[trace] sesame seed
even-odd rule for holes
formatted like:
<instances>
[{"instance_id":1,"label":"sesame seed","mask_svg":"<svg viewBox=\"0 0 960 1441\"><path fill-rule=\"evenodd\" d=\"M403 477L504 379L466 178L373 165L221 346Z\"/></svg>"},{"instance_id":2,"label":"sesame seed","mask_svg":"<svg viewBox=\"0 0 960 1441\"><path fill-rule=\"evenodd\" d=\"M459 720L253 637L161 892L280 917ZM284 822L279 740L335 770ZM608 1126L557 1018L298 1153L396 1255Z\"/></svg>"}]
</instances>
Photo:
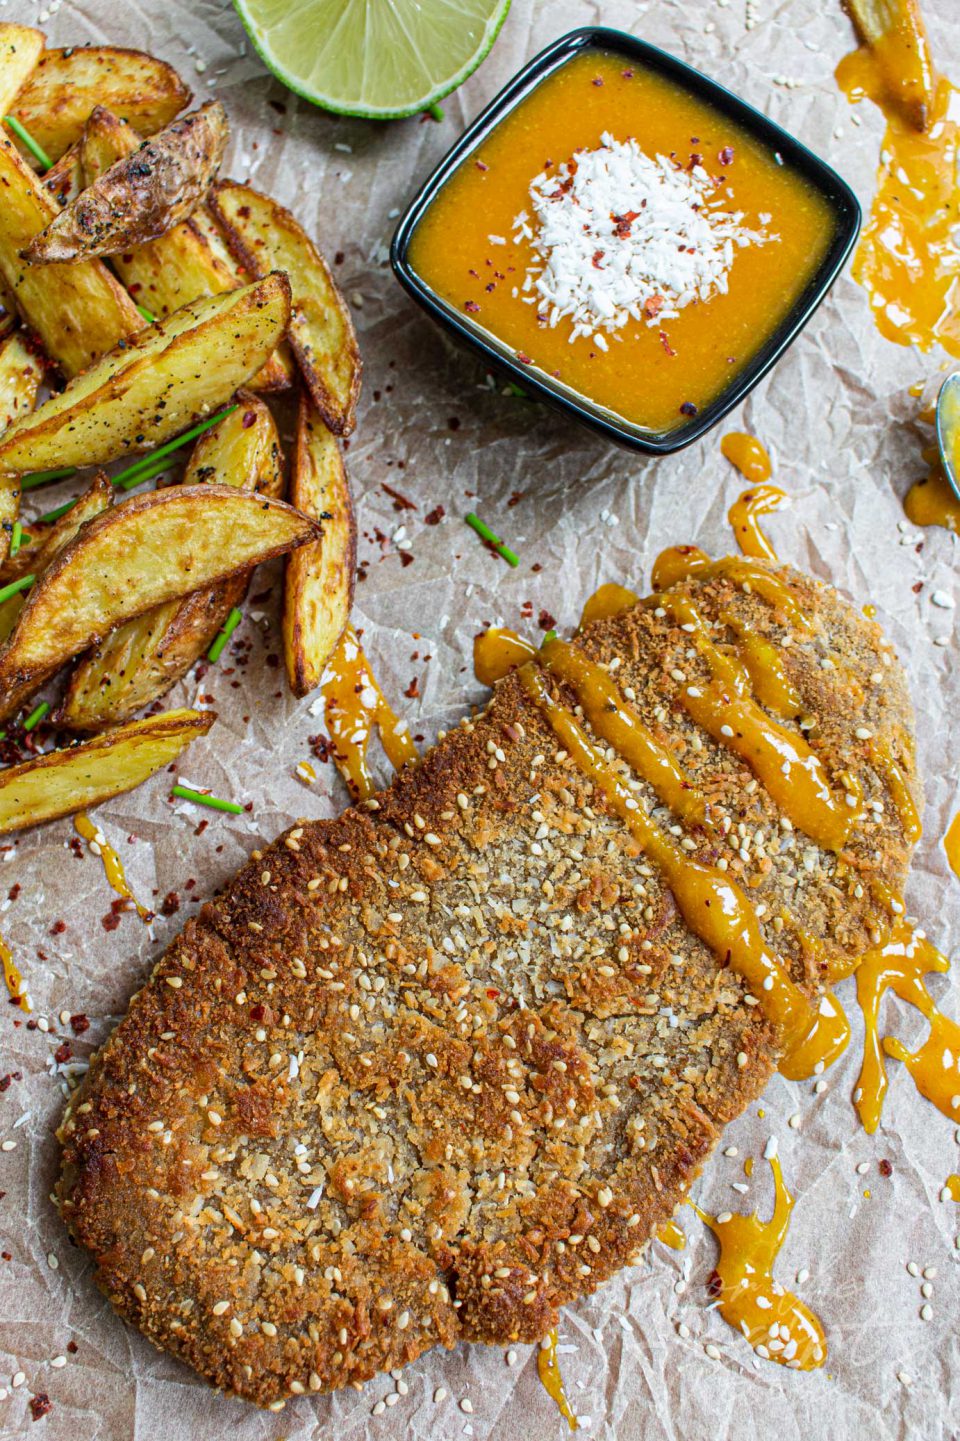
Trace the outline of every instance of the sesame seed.
<instances>
[{"instance_id":1,"label":"sesame seed","mask_svg":"<svg viewBox=\"0 0 960 1441\"><path fill-rule=\"evenodd\" d=\"M460 1402L460 1409L467 1414L472 1414L474 1410L473 1404L469 1397L463 1397Z\"/></svg>"}]
</instances>

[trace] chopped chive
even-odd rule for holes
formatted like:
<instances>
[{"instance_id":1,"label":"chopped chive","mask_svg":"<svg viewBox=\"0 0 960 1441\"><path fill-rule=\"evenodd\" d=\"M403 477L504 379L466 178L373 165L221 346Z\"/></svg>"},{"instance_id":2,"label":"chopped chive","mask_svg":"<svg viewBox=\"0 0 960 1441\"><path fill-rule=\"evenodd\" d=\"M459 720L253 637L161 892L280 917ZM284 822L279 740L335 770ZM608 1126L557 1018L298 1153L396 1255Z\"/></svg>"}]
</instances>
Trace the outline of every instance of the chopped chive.
<instances>
[{"instance_id":1,"label":"chopped chive","mask_svg":"<svg viewBox=\"0 0 960 1441\"><path fill-rule=\"evenodd\" d=\"M444 119L444 113L443 109L439 103L435 102L427 108L426 113L430 115L435 121L439 122Z\"/></svg>"},{"instance_id":2,"label":"chopped chive","mask_svg":"<svg viewBox=\"0 0 960 1441\"><path fill-rule=\"evenodd\" d=\"M544 636L541 644L545 645L557 639L557 631L554 629L550 629Z\"/></svg>"},{"instance_id":3,"label":"chopped chive","mask_svg":"<svg viewBox=\"0 0 960 1441\"><path fill-rule=\"evenodd\" d=\"M76 466L37 472L21 477L20 484L21 491L29 490L57 480L72 477L76 472Z\"/></svg>"},{"instance_id":4,"label":"chopped chive","mask_svg":"<svg viewBox=\"0 0 960 1441\"><path fill-rule=\"evenodd\" d=\"M487 525L471 512L466 514L464 518L467 524L505 560L514 568L520 565L519 558Z\"/></svg>"},{"instance_id":5,"label":"chopped chive","mask_svg":"<svg viewBox=\"0 0 960 1441\"><path fill-rule=\"evenodd\" d=\"M34 156L45 171L52 168L53 162L44 150L33 138L19 120L9 115L4 118L4 122L9 128L23 143Z\"/></svg>"},{"instance_id":6,"label":"chopped chive","mask_svg":"<svg viewBox=\"0 0 960 1441\"><path fill-rule=\"evenodd\" d=\"M30 731L36 727L43 718L47 715L50 710L50 703L46 701L42 701L35 709L23 722L23 731Z\"/></svg>"},{"instance_id":7,"label":"chopped chive","mask_svg":"<svg viewBox=\"0 0 960 1441\"><path fill-rule=\"evenodd\" d=\"M125 489L131 488L147 477L143 472L160 473L153 470L155 463L161 458L169 454L203 433L238 409L238 405L234 404L190 429L128 467L113 478L113 484L121 486Z\"/></svg>"},{"instance_id":8,"label":"chopped chive","mask_svg":"<svg viewBox=\"0 0 960 1441\"><path fill-rule=\"evenodd\" d=\"M70 511L77 504L77 497L36 518L38 524L54 522Z\"/></svg>"},{"instance_id":9,"label":"chopped chive","mask_svg":"<svg viewBox=\"0 0 960 1441\"><path fill-rule=\"evenodd\" d=\"M527 392L514 382L508 381L505 388L509 395L526 400L529 399Z\"/></svg>"},{"instance_id":10,"label":"chopped chive","mask_svg":"<svg viewBox=\"0 0 960 1441\"><path fill-rule=\"evenodd\" d=\"M34 582L36 577L32 573L22 577L0 589L0 604L1 604L15 595L29 588Z\"/></svg>"},{"instance_id":11,"label":"chopped chive","mask_svg":"<svg viewBox=\"0 0 960 1441\"><path fill-rule=\"evenodd\" d=\"M156 478L167 471L173 463L169 458L162 457L152 465L141 469L136 475L127 477L122 482L117 482L122 490L129 491L143 484L148 481Z\"/></svg>"},{"instance_id":12,"label":"chopped chive","mask_svg":"<svg viewBox=\"0 0 960 1441\"><path fill-rule=\"evenodd\" d=\"M176 783L172 788L172 795L213 809L234 814L239 814L243 813L243 807L236 803L190 789Z\"/></svg>"},{"instance_id":13,"label":"chopped chive","mask_svg":"<svg viewBox=\"0 0 960 1441\"><path fill-rule=\"evenodd\" d=\"M22 523L18 520L13 523L9 553L11 558L17 555L22 545L24 533Z\"/></svg>"},{"instance_id":14,"label":"chopped chive","mask_svg":"<svg viewBox=\"0 0 960 1441\"><path fill-rule=\"evenodd\" d=\"M242 611L237 607L233 607L224 623L211 645L207 655L208 661L214 664L218 661L230 638L242 619Z\"/></svg>"},{"instance_id":15,"label":"chopped chive","mask_svg":"<svg viewBox=\"0 0 960 1441\"><path fill-rule=\"evenodd\" d=\"M136 302L135 303L137 308L143 319L149 323L153 324L157 323L157 316L153 314L150 310Z\"/></svg>"}]
</instances>

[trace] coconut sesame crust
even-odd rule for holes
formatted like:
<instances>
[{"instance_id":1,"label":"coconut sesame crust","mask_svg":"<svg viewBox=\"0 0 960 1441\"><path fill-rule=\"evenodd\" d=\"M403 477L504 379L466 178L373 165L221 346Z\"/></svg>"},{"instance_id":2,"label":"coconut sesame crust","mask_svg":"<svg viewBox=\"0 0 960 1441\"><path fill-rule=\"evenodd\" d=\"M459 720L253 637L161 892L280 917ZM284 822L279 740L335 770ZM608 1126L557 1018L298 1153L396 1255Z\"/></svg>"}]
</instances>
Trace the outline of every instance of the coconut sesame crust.
<instances>
[{"instance_id":1,"label":"coconut sesame crust","mask_svg":"<svg viewBox=\"0 0 960 1441\"><path fill-rule=\"evenodd\" d=\"M457 728L381 795L331 821L301 822L253 859L167 950L72 1100L59 1134L65 1150L57 1200L73 1237L95 1255L98 1281L120 1314L226 1391L269 1406L292 1394L329 1390L408 1363L433 1344L535 1342L556 1322L559 1307L589 1293L631 1260L680 1203L726 1123L759 1094L779 1059L777 1032L739 976L689 932L653 866L558 743L515 675L500 682L486 711ZM677 702L676 670L691 682L704 668L684 631L648 606L587 626L577 643L602 664L709 799L709 825L684 829L641 783L637 793L691 855L726 868L755 903L766 941L809 995L821 986L826 959L862 952L890 923L882 892L901 893L910 849L884 778L871 767L870 746L884 746L898 759L917 802L910 707L901 670L879 630L823 583L771 566L793 586L813 624L808 632L726 578L681 583L721 645L733 637L719 617L731 614L773 642L803 703L805 734L832 777L846 771L862 785L867 805L843 852L827 854L789 825L746 765L695 727ZM571 707L575 699L551 678L551 692Z\"/></svg>"}]
</instances>

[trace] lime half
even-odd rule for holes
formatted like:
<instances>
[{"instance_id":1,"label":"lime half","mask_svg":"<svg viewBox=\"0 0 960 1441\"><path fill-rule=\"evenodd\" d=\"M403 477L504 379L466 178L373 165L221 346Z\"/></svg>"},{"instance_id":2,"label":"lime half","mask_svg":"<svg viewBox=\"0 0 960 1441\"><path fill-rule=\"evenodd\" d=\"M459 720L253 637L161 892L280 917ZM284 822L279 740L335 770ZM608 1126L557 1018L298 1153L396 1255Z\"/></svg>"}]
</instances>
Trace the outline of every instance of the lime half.
<instances>
[{"instance_id":1,"label":"lime half","mask_svg":"<svg viewBox=\"0 0 960 1441\"><path fill-rule=\"evenodd\" d=\"M463 82L487 56L509 8L510 0L233 0L258 53L271 71L292 90L328 110L364 117L388 120L425 110Z\"/></svg>"}]
</instances>

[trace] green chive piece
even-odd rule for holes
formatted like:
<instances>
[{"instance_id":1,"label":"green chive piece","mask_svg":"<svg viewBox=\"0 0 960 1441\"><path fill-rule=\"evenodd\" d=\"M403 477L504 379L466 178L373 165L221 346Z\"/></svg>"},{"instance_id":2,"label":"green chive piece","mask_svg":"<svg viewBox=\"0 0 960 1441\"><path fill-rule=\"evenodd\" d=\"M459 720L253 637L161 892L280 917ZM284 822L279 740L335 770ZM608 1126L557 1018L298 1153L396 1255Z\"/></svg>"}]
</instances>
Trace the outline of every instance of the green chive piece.
<instances>
[{"instance_id":1,"label":"green chive piece","mask_svg":"<svg viewBox=\"0 0 960 1441\"><path fill-rule=\"evenodd\" d=\"M439 122L444 119L444 113L443 109L439 103L435 102L429 106L426 113L430 115L435 121Z\"/></svg>"},{"instance_id":2,"label":"green chive piece","mask_svg":"<svg viewBox=\"0 0 960 1441\"><path fill-rule=\"evenodd\" d=\"M153 314L150 310L136 302L135 301L136 307L143 318L149 323L153 324L157 323L157 316Z\"/></svg>"},{"instance_id":3,"label":"green chive piece","mask_svg":"<svg viewBox=\"0 0 960 1441\"><path fill-rule=\"evenodd\" d=\"M77 497L48 512L37 518L37 523L48 523L56 521L71 510L77 504Z\"/></svg>"},{"instance_id":4,"label":"green chive piece","mask_svg":"<svg viewBox=\"0 0 960 1441\"><path fill-rule=\"evenodd\" d=\"M124 492L129 491L148 481L156 478L168 470L174 462L164 457L154 464L139 471L135 476L131 476L117 483Z\"/></svg>"},{"instance_id":5,"label":"green chive piece","mask_svg":"<svg viewBox=\"0 0 960 1441\"><path fill-rule=\"evenodd\" d=\"M4 122L9 128L23 143L46 171L52 168L53 162L44 150L33 138L19 120L12 116L4 116Z\"/></svg>"},{"instance_id":6,"label":"green chive piece","mask_svg":"<svg viewBox=\"0 0 960 1441\"><path fill-rule=\"evenodd\" d=\"M176 784L172 787L172 795L185 800L217 810L233 814L243 814L243 807L237 803L199 792L183 786Z\"/></svg>"},{"instance_id":7,"label":"green chive piece","mask_svg":"<svg viewBox=\"0 0 960 1441\"><path fill-rule=\"evenodd\" d=\"M23 540L23 528L21 522L18 520L13 523L9 553L11 558L17 555L21 547Z\"/></svg>"},{"instance_id":8,"label":"green chive piece","mask_svg":"<svg viewBox=\"0 0 960 1441\"><path fill-rule=\"evenodd\" d=\"M218 633L210 647L207 658L209 662L214 664L218 661L230 638L242 619L242 611L237 607L233 607L230 612L224 624Z\"/></svg>"},{"instance_id":9,"label":"green chive piece","mask_svg":"<svg viewBox=\"0 0 960 1441\"><path fill-rule=\"evenodd\" d=\"M68 467L64 468L37 472L21 477L20 484L21 491L26 491L57 480L69 478L76 473L76 467Z\"/></svg>"},{"instance_id":10,"label":"green chive piece","mask_svg":"<svg viewBox=\"0 0 960 1441\"><path fill-rule=\"evenodd\" d=\"M50 710L50 703L46 701L42 701L35 709L23 722L23 727L24 731L30 731L34 729Z\"/></svg>"},{"instance_id":11,"label":"green chive piece","mask_svg":"<svg viewBox=\"0 0 960 1441\"><path fill-rule=\"evenodd\" d=\"M519 566L520 562L516 554L481 520L471 512L466 514L464 518L467 524L501 556L509 564L515 568Z\"/></svg>"},{"instance_id":12,"label":"green chive piece","mask_svg":"<svg viewBox=\"0 0 960 1441\"><path fill-rule=\"evenodd\" d=\"M11 583L0 589L0 604L1 604L15 595L29 588L34 582L36 578L34 574L28 574Z\"/></svg>"},{"instance_id":13,"label":"green chive piece","mask_svg":"<svg viewBox=\"0 0 960 1441\"><path fill-rule=\"evenodd\" d=\"M153 470L155 462L191 441L211 428L239 408L238 404L234 404L190 429L128 467L113 478L113 484L129 489L138 484L147 477L143 472L160 473Z\"/></svg>"},{"instance_id":14,"label":"green chive piece","mask_svg":"<svg viewBox=\"0 0 960 1441\"><path fill-rule=\"evenodd\" d=\"M557 631L554 629L550 629L544 636L542 643L543 646L557 639Z\"/></svg>"}]
</instances>

